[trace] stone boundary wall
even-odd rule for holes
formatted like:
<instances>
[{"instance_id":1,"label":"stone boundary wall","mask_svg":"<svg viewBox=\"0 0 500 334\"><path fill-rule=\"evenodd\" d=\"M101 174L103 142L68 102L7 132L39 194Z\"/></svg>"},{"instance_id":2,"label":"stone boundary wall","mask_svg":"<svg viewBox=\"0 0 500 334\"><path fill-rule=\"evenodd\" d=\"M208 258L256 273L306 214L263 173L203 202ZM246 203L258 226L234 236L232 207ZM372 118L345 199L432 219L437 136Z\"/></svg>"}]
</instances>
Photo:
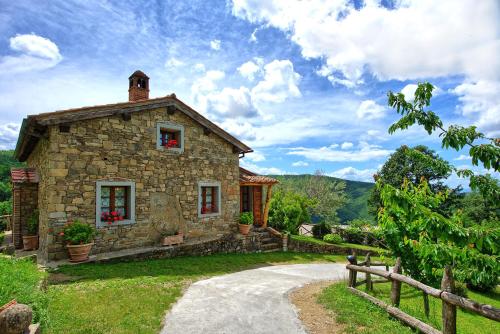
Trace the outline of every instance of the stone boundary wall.
<instances>
[{"instance_id":1,"label":"stone boundary wall","mask_svg":"<svg viewBox=\"0 0 500 334\"><path fill-rule=\"evenodd\" d=\"M289 237L288 244L288 251L301 252L312 253L325 254L346 255L350 255L354 253L357 255L366 255L368 252L372 255L380 255L379 252L372 250L366 250L358 249L347 247L341 247L334 244L324 245L290 239Z\"/></svg>"},{"instance_id":2,"label":"stone boundary wall","mask_svg":"<svg viewBox=\"0 0 500 334\"><path fill-rule=\"evenodd\" d=\"M281 246L281 239L267 234L257 233L251 233L245 237L239 234L227 234L215 239L207 240L200 240L196 242L190 242L175 246L157 247L146 252L135 253L113 258L101 258L96 262L110 262L128 260L136 260L153 259L170 258L182 256L200 256L217 254L238 253L252 253L262 251L263 239L271 238Z\"/></svg>"}]
</instances>

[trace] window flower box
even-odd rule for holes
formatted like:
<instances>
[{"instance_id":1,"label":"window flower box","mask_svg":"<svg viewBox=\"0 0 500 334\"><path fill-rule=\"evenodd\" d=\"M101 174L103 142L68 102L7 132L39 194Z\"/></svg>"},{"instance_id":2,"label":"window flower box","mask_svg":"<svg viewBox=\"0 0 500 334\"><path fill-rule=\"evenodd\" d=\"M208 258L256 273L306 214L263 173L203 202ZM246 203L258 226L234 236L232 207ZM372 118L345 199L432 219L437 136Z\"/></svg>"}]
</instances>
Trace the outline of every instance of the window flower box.
<instances>
[{"instance_id":1,"label":"window flower box","mask_svg":"<svg viewBox=\"0 0 500 334\"><path fill-rule=\"evenodd\" d=\"M162 244L163 246L167 246L178 245L183 243L183 234L181 233L175 234L177 235L164 236L162 240Z\"/></svg>"}]
</instances>

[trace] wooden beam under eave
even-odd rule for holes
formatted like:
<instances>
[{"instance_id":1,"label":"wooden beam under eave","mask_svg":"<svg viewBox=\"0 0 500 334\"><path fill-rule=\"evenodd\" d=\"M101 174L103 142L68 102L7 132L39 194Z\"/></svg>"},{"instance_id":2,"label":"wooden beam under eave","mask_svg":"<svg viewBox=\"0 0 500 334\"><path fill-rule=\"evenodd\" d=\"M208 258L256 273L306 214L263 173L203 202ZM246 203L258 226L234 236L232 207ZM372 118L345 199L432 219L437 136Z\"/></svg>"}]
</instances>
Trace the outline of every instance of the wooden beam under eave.
<instances>
[{"instance_id":1,"label":"wooden beam under eave","mask_svg":"<svg viewBox=\"0 0 500 334\"><path fill-rule=\"evenodd\" d=\"M272 192L272 186L275 184L269 184L267 187L265 203L264 212L263 223L263 227L267 227L268 218L269 212L270 201Z\"/></svg>"}]
</instances>

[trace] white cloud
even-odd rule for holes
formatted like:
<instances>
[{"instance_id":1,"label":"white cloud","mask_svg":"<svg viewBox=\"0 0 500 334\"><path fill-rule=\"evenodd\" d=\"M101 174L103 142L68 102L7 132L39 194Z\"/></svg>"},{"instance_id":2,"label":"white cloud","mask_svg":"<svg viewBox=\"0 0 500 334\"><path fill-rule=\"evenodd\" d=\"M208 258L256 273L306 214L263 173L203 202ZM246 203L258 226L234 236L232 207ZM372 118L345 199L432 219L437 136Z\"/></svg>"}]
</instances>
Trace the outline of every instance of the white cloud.
<instances>
[{"instance_id":1,"label":"white cloud","mask_svg":"<svg viewBox=\"0 0 500 334\"><path fill-rule=\"evenodd\" d=\"M222 122L217 124L226 131L234 136L243 140L255 140L256 136L256 131L252 125L247 121L241 122L231 118L227 118Z\"/></svg>"},{"instance_id":2,"label":"white cloud","mask_svg":"<svg viewBox=\"0 0 500 334\"><path fill-rule=\"evenodd\" d=\"M207 106L207 110L216 112L226 117L230 116L233 117L251 117L256 116L258 112L256 108L253 104L251 94L249 89L243 86L238 89L225 87L220 91L214 92L206 95Z\"/></svg>"},{"instance_id":3,"label":"white cloud","mask_svg":"<svg viewBox=\"0 0 500 334\"><path fill-rule=\"evenodd\" d=\"M261 71L263 62L263 58L256 58L255 61L248 61L243 64L239 67L237 69L240 74L251 81L255 80L254 79L254 77L257 72Z\"/></svg>"},{"instance_id":4,"label":"white cloud","mask_svg":"<svg viewBox=\"0 0 500 334\"><path fill-rule=\"evenodd\" d=\"M205 72L206 68L205 70L205 65L201 63L197 63L196 65L195 63L194 69L199 72Z\"/></svg>"},{"instance_id":5,"label":"white cloud","mask_svg":"<svg viewBox=\"0 0 500 334\"><path fill-rule=\"evenodd\" d=\"M373 177L377 170L373 169L357 169L353 167L346 167L335 171L327 174L327 175L343 179L358 181L370 182L374 182Z\"/></svg>"},{"instance_id":6,"label":"white cloud","mask_svg":"<svg viewBox=\"0 0 500 334\"><path fill-rule=\"evenodd\" d=\"M290 60L274 60L264 66L264 79L257 84L252 90L253 98L257 101L280 103L291 97L300 97L301 95L298 85L301 77L299 74L294 71L293 65Z\"/></svg>"},{"instance_id":7,"label":"white cloud","mask_svg":"<svg viewBox=\"0 0 500 334\"><path fill-rule=\"evenodd\" d=\"M217 89L217 84L215 83L225 77L225 73L221 71L213 70L205 72L204 76L199 78L195 80L191 87L192 98L195 103L198 107L198 110L204 113L207 111L208 105L208 100L207 95L213 92Z\"/></svg>"},{"instance_id":8,"label":"white cloud","mask_svg":"<svg viewBox=\"0 0 500 334\"><path fill-rule=\"evenodd\" d=\"M265 155L259 151L253 151L255 152L247 153L244 157L254 162L261 162L266 160Z\"/></svg>"},{"instance_id":9,"label":"white cloud","mask_svg":"<svg viewBox=\"0 0 500 334\"><path fill-rule=\"evenodd\" d=\"M353 147L353 143L349 142L345 142L341 144L341 149L349 149Z\"/></svg>"},{"instance_id":10,"label":"white cloud","mask_svg":"<svg viewBox=\"0 0 500 334\"><path fill-rule=\"evenodd\" d=\"M452 90L452 93L456 94L462 104L459 108L464 116L469 118L475 120L476 124L480 130L485 132L490 136L498 136L500 132L500 81L496 81L480 80L481 81L464 83Z\"/></svg>"},{"instance_id":11,"label":"white cloud","mask_svg":"<svg viewBox=\"0 0 500 334\"><path fill-rule=\"evenodd\" d=\"M369 120L378 119L384 117L386 109L386 108L376 103L375 101L371 100L366 100L361 102L358 109L356 113L358 118L358 119L362 119Z\"/></svg>"},{"instance_id":12,"label":"white cloud","mask_svg":"<svg viewBox=\"0 0 500 334\"><path fill-rule=\"evenodd\" d=\"M6 123L8 124L4 124L0 125L0 149L3 150L7 149L11 149L15 146L19 132L20 128L20 124L14 123Z\"/></svg>"},{"instance_id":13,"label":"white cloud","mask_svg":"<svg viewBox=\"0 0 500 334\"><path fill-rule=\"evenodd\" d=\"M221 41L216 39L217 40L213 40L210 42L210 46L212 49L217 51L220 50L221 45Z\"/></svg>"},{"instance_id":14,"label":"white cloud","mask_svg":"<svg viewBox=\"0 0 500 334\"><path fill-rule=\"evenodd\" d=\"M471 160L471 157L467 155L461 154L461 155L453 160L458 161Z\"/></svg>"},{"instance_id":15,"label":"white cloud","mask_svg":"<svg viewBox=\"0 0 500 334\"><path fill-rule=\"evenodd\" d=\"M393 151L385 149L378 146L369 144L365 142L359 142L357 149L349 151L347 150L339 150L333 145L328 147L324 146L319 148L311 148L301 147L291 148L287 154L301 156L314 161L347 162L345 161L356 162L365 161L385 158L387 156Z\"/></svg>"},{"instance_id":16,"label":"white cloud","mask_svg":"<svg viewBox=\"0 0 500 334\"><path fill-rule=\"evenodd\" d=\"M255 42L255 43L257 42L257 38L256 33L258 32L259 28L256 28L252 33L249 39L250 42Z\"/></svg>"},{"instance_id":17,"label":"white cloud","mask_svg":"<svg viewBox=\"0 0 500 334\"><path fill-rule=\"evenodd\" d=\"M292 165L294 167L305 167L309 166L309 163L302 161L295 161L297 162L293 162Z\"/></svg>"},{"instance_id":18,"label":"white cloud","mask_svg":"<svg viewBox=\"0 0 500 334\"><path fill-rule=\"evenodd\" d=\"M174 68L179 67L184 65L186 64L182 61L174 57L170 57L165 63L165 67L168 68Z\"/></svg>"},{"instance_id":19,"label":"white cloud","mask_svg":"<svg viewBox=\"0 0 500 334\"><path fill-rule=\"evenodd\" d=\"M287 174L287 172L275 167L261 167L255 164L248 162L244 159L242 159L240 165L244 168L253 172L257 174L264 175L280 175Z\"/></svg>"},{"instance_id":20,"label":"white cloud","mask_svg":"<svg viewBox=\"0 0 500 334\"><path fill-rule=\"evenodd\" d=\"M233 0L232 13L238 17L256 23L277 28L289 34L291 40L301 47L303 57L325 59L325 63L321 72L324 77L332 76L331 81L353 86L357 84L365 73L371 73L380 80L402 80L453 75L464 75L471 78L498 78L500 74L500 43L498 36L498 0L462 0L459 5L455 0L443 0L438 2L430 0L407 0L395 2L394 8L388 9L380 5L380 1L366 1L363 7L356 9L353 1L343 0L283 1L277 0L261 1Z\"/></svg>"},{"instance_id":21,"label":"white cloud","mask_svg":"<svg viewBox=\"0 0 500 334\"><path fill-rule=\"evenodd\" d=\"M14 37L10 38L10 48L20 54L16 56L4 56L0 58L0 72L5 73L14 73L41 70L47 69L55 66L63 59L56 44L49 39L33 34L27 34L21 35L19 34Z\"/></svg>"}]
</instances>

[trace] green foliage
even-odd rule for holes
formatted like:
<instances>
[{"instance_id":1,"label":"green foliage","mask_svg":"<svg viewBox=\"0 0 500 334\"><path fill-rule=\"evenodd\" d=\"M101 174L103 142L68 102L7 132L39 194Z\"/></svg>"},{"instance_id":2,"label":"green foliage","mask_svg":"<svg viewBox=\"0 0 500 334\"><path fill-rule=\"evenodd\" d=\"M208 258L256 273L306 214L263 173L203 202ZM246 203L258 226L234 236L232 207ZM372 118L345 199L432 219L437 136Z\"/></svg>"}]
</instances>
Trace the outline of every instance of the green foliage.
<instances>
[{"instance_id":1,"label":"green foliage","mask_svg":"<svg viewBox=\"0 0 500 334\"><path fill-rule=\"evenodd\" d=\"M64 226L63 230L62 235L65 241L72 245L86 244L92 242L93 238L96 234L94 227L88 224L83 223L77 220L69 222Z\"/></svg>"},{"instance_id":2,"label":"green foliage","mask_svg":"<svg viewBox=\"0 0 500 334\"><path fill-rule=\"evenodd\" d=\"M39 214L38 210L34 210L27 220L27 229L28 235L29 235L33 236L38 234L39 218Z\"/></svg>"},{"instance_id":3,"label":"green foliage","mask_svg":"<svg viewBox=\"0 0 500 334\"><path fill-rule=\"evenodd\" d=\"M12 214L12 201L10 198L9 200L1 202L0 203L0 216L3 215L7 215Z\"/></svg>"},{"instance_id":4,"label":"green foliage","mask_svg":"<svg viewBox=\"0 0 500 334\"><path fill-rule=\"evenodd\" d=\"M500 220L500 208L498 203L493 203L489 200L484 198L478 191L473 191L465 195L459 206L463 213L464 221L467 226L471 226L477 224L485 225L498 223Z\"/></svg>"},{"instance_id":5,"label":"green foliage","mask_svg":"<svg viewBox=\"0 0 500 334\"><path fill-rule=\"evenodd\" d=\"M391 185L395 187L400 187L405 179L417 186L422 179L428 180L432 192L435 192L451 190L442 182L451 175L452 169L451 165L440 157L432 150L425 146L421 145L411 148L404 145L395 151L385 163L379 172L376 176L378 182ZM460 188L453 190L440 209L442 213L450 215L450 208L461 198ZM369 204L371 212L376 213L381 205L381 200L378 188L374 187L369 200Z\"/></svg>"},{"instance_id":6,"label":"green foliage","mask_svg":"<svg viewBox=\"0 0 500 334\"><path fill-rule=\"evenodd\" d=\"M415 124L422 126L430 135L437 130L441 139L443 148L452 148L458 151L465 147L469 147L469 154L472 160L472 165L479 166L480 162L485 169L492 169L498 172L500 169L500 138L488 138L482 133L477 131L475 126L464 127L457 125L450 125L446 130L441 120L434 112L423 109L430 106L430 101L434 87L429 83L420 83L415 91L414 102L407 102L403 93L388 92L388 102L389 106L393 107L401 117L398 121L390 126L389 133L393 133L398 130L404 130ZM476 176L471 170L461 170L456 172L459 176L469 178L469 186L474 190L478 190L486 199L488 197L497 203L500 201L500 192L498 184L491 182L491 178L484 175L480 175Z\"/></svg>"},{"instance_id":7,"label":"green foliage","mask_svg":"<svg viewBox=\"0 0 500 334\"><path fill-rule=\"evenodd\" d=\"M329 233L331 233L332 225L332 224L328 222L323 220L318 223L313 225L312 230L313 236L316 238L323 238L323 236Z\"/></svg>"},{"instance_id":8,"label":"green foliage","mask_svg":"<svg viewBox=\"0 0 500 334\"><path fill-rule=\"evenodd\" d=\"M0 150L0 202L10 201L11 196L11 192L10 169L13 167L20 167L25 165L16 161L13 156L14 150ZM2 208L0 207L0 215L8 213L1 213Z\"/></svg>"},{"instance_id":9,"label":"green foliage","mask_svg":"<svg viewBox=\"0 0 500 334\"><path fill-rule=\"evenodd\" d=\"M343 241L342 237L340 235L336 234L327 234L323 236L323 240L329 243L338 244L342 243Z\"/></svg>"},{"instance_id":10,"label":"green foliage","mask_svg":"<svg viewBox=\"0 0 500 334\"><path fill-rule=\"evenodd\" d=\"M327 177L320 171L316 171L315 175L302 175L297 177L285 176L278 176L277 179L281 182L277 186L277 190L282 190L286 192L294 192L312 199L316 202L314 206L310 207L310 214L322 221L333 222L338 221L337 210L345 204L346 200L345 191L345 183L340 180Z\"/></svg>"},{"instance_id":11,"label":"green foliage","mask_svg":"<svg viewBox=\"0 0 500 334\"><path fill-rule=\"evenodd\" d=\"M254 218L253 217L253 213L251 212L244 212L240 214L239 223L245 225L252 225L253 223Z\"/></svg>"},{"instance_id":12,"label":"green foliage","mask_svg":"<svg viewBox=\"0 0 500 334\"><path fill-rule=\"evenodd\" d=\"M269 225L281 231L284 231L292 234L296 234L300 225L310 223L311 218L308 210L316 205L317 202L303 195L290 191L285 192L281 190L279 190L274 193L270 203L269 214Z\"/></svg>"},{"instance_id":13,"label":"green foliage","mask_svg":"<svg viewBox=\"0 0 500 334\"><path fill-rule=\"evenodd\" d=\"M500 227L487 228L477 225L471 228L464 227L463 220L459 211L449 219L438 212L438 208L448 195L442 193L434 194L425 180L420 185L416 186L406 181L400 189L389 185L376 184L380 190L383 207L379 212L378 221L384 235L385 241L395 257L401 257L404 270L412 277L425 283L437 286L440 280L441 270L445 265L453 264L456 277L477 289L485 290L493 288L497 283L497 279L500 274L499 250L500 240Z\"/></svg>"}]
</instances>

